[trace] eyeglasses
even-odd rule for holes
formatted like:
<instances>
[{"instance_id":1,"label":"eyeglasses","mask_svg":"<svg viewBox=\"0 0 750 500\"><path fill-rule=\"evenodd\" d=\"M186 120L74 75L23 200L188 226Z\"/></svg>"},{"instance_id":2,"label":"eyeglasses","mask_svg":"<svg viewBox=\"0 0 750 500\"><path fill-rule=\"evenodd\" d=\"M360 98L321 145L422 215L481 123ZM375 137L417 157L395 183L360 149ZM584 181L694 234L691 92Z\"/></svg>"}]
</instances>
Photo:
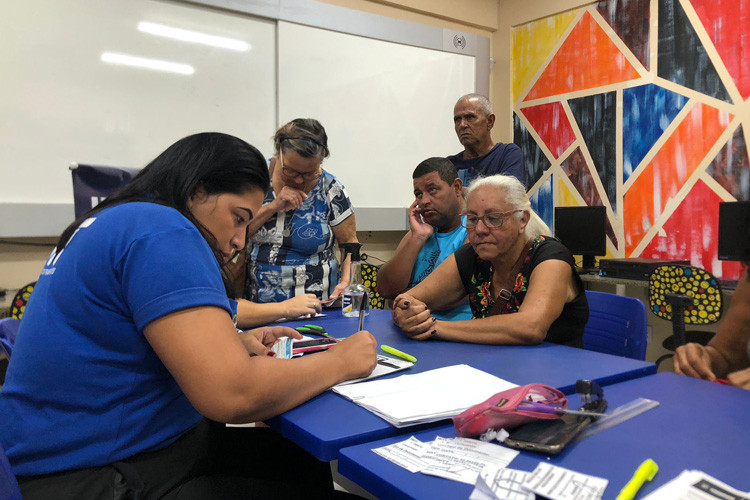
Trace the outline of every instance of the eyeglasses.
<instances>
[{"instance_id":1,"label":"eyeglasses","mask_svg":"<svg viewBox=\"0 0 750 500\"><path fill-rule=\"evenodd\" d=\"M320 177L322 173L320 168L313 172L301 172L295 169L288 167L283 164L283 155L281 151L279 151L279 161L282 165L281 169L281 173L286 177L290 179L301 177L306 181L314 180Z\"/></svg>"},{"instance_id":2,"label":"eyeglasses","mask_svg":"<svg viewBox=\"0 0 750 500\"><path fill-rule=\"evenodd\" d=\"M468 229L475 229L480 219L487 228L500 228L511 214L518 212L522 212L522 210L512 210L505 212L499 212L487 213L480 217L472 214L467 214L465 218L461 217L461 225Z\"/></svg>"}]
</instances>

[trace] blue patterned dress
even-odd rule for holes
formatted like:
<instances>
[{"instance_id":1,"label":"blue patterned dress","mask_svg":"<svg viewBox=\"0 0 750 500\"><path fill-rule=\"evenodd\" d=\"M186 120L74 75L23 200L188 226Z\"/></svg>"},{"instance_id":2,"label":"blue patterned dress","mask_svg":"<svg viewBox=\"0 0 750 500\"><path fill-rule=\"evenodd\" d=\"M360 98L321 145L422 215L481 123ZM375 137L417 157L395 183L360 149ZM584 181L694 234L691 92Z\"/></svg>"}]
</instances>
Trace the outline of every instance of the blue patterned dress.
<instances>
[{"instance_id":1,"label":"blue patterned dress","mask_svg":"<svg viewBox=\"0 0 750 500\"><path fill-rule=\"evenodd\" d=\"M324 301L339 282L339 269L334 250L335 237L332 229L353 214L352 205L343 185L330 173L324 171L299 209L273 214L253 237L248 248L247 277L243 296L251 300L262 303L282 301L303 293L312 293ZM264 200L264 205L276 199L273 189L269 188Z\"/></svg>"}]
</instances>

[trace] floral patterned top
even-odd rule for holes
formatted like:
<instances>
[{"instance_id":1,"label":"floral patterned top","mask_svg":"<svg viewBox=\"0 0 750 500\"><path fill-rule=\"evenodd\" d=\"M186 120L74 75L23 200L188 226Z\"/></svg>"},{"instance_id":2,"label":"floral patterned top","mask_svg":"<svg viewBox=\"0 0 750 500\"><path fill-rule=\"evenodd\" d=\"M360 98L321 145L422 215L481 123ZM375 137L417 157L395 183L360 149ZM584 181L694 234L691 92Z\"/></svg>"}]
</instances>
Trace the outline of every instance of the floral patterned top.
<instances>
[{"instance_id":1,"label":"floral patterned top","mask_svg":"<svg viewBox=\"0 0 750 500\"><path fill-rule=\"evenodd\" d=\"M335 236L332 228L340 224L354 213L352 205L343 185L337 178L325 170L300 207L295 210L273 214L253 236L248 249L247 270L244 297L250 300L263 303L282 301L301 294L310 293L323 300L327 299L339 281L339 267L334 251ZM275 199L274 189L270 186L264 200L264 206Z\"/></svg>"},{"instance_id":2,"label":"floral patterned top","mask_svg":"<svg viewBox=\"0 0 750 500\"><path fill-rule=\"evenodd\" d=\"M554 238L547 236L539 236L533 242L516 277L511 296L500 314L516 313L523 302L529 286L529 279L536 266L547 260L561 260L569 263L580 291L574 300L564 306L562 313L551 325L547 335L546 341L578 347L582 347L583 328L588 320L588 305L581 280L576 272L573 257L565 246ZM466 244L454 253L461 279L469 297L473 318L484 318L489 316L495 302L491 292L493 268L492 264L479 258L470 244Z\"/></svg>"}]
</instances>

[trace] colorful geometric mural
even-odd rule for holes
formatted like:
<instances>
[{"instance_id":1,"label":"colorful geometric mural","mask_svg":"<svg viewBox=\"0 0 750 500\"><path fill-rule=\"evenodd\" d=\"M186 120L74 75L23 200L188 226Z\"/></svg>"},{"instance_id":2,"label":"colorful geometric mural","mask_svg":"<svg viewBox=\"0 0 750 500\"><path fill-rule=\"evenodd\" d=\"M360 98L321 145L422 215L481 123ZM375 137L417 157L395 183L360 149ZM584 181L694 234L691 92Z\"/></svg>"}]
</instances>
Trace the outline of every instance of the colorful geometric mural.
<instances>
[{"instance_id":1,"label":"colorful geometric mural","mask_svg":"<svg viewBox=\"0 0 750 500\"><path fill-rule=\"evenodd\" d=\"M588 167L585 159L580 149L576 148L561 165L563 170L584 201L586 206L602 206L603 202L595 183L594 178ZM617 245L617 241L610 221L607 221L607 235L614 244Z\"/></svg>"},{"instance_id":2,"label":"colorful geometric mural","mask_svg":"<svg viewBox=\"0 0 750 500\"><path fill-rule=\"evenodd\" d=\"M661 136L687 102L688 98L653 84L648 84L623 90L623 123L622 127L623 147L623 181L627 181L630 176L640 163L651 148Z\"/></svg>"},{"instance_id":3,"label":"colorful geometric mural","mask_svg":"<svg viewBox=\"0 0 750 500\"><path fill-rule=\"evenodd\" d=\"M527 188L532 188L542 176L545 171L549 168L550 162L533 137L519 118L518 115L514 115L514 142L521 148L524 160L527 176Z\"/></svg>"},{"instance_id":4,"label":"colorful geometric mural","mask_svg":"<svg viewBox=\"0 0 750 500\"><path fill-rule=\"evenodd\" d=\"M613 210L617 213L616 192L616 152L615 143L610 138L616 135L616 96L614 92L609 92L569 100L569 105L583 136L584 141L588 149L600 178L605 188L606 195Z\"/></svg>"},{"instance_id":5,"label":"colorful geometric mural","mask_svg":"<svg viewBox=\"0 0 750 500\"><path fill-rule=\"evenodd\" d=\"M750 33L750 0L693 0L692 4L706 31L721 58L724 65L734 82L743 99L747 99L750 95L750 71L746 61L750 60L750 43L747 39Z\"/></svg>"},{"instance_id":6,"label":"colorful geometric mural","mask_svg":"<svg viewBox=\"0 0 750 500\"><path fill-rule=\"evenodd\" d=\"M750 201L750 163L742 126L739 126L719 153L705 171L713 178L736 199L740 201Z\"/></svg>"},{"instance_id":7,"label":"colorful geometric mural","mask_svg":"<svg viewBox=\"0 0 750 500\"><path fill-rule=\"evenodd\" d=\"M722 199L703 182L699 180L686 195L682 202L663 225L664 235L657 235L652 239L644 253L653 258L673 258L678 255L682 258L689 259L694 266L703 268L718 276L736 275L741 273L742 266L739 262L718 261L718 240L705 228L713 227L718 219L718 206Z\"/></svg>"},{"instance_id":8,"label":"colorful geometric mural","mask_svg":"<svg viewBox=\"0 0 750 500\"><path fill-rule=\"evenodd\" d=\"M639 74L600 26L593 18L589 12L584 12L582 17L571 31L524 100L526 101L598 87L637 78Z\"/></svg>"},{"instance_id":9,"label":"colorful geometric mural","mask_svg":"<svg viewBox=\"0 0 750 500\"><path fill-rule=\"evenodd\" d=\"M620 257L684 258L721 278L738 278L744 270L740 263L718 261L718 205L720 201L750 200L750 162L745 133L750 121L750 0L600 0L594 4L516 27L512 35L514 124L514 141L523 149L533 207L549 217L551 206L608 205L608 253ZM655 60L649 58L651 43L657 50ZM656 15L659 29L652 29L652 13Z\"/></svg>"},{"instance_id":10,"label":"colorful geometric mural","mask_svg":"<svg viewBox=\"0 0 750 500\"><path fill-rule=\"evenodd\" d=\"M576 138L569 121L562 106L559 102L554 102L547 104L524 108L521 110L540 137L542 141L547 147L555 158L559 158L575 140Z\"/></svg>"},{"instance_id":11,"label":"colorful geometric mural","mask_svg":"<svg viewBox=\"0 0 750 500\"><path fill-rule=\"evenodd\" d=\"M650 28L649 24L650 12L650 0L626 0L620 1L599 2L596 7L598 12L615 31L617 35L637 58L645 68L649 69L649 53L648 40Z\"/></svg>"},{"instance_id":12,"label":"colorful geometric mural","mask_svg":"<svg viewBox=\"0 0 750 500\"><path fill-rule=\"evenodd\" d=\"M532 208L547 225L551 228L553 227L553 207L554 207L552 191L552 176L549 176L530 197Z\"/></svg>"},{"instance_id":13,"label":"colorful geometric mural","mask_svg":"<svg viewBox=\"0 0 750 500\"><path fill-rule=\"evenodd\" d=\"M701 93L726 101L730 100L726 89L700 40L678 0L659 0L658 76Z\"/></svg>"}]
</instances>

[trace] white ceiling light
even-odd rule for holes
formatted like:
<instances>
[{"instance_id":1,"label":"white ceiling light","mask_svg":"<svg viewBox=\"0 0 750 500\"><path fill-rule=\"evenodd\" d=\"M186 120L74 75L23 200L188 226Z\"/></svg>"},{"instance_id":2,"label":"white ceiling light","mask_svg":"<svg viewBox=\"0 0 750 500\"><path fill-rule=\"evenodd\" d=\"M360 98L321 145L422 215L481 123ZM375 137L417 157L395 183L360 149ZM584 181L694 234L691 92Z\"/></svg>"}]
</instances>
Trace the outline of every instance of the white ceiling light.
<instances>
[{"instance_id":1,"label":"white ceiling light","mask_svg":"<svg viewBox=\"0 0 750 500\"><path fill-rule=\"evenodd\" d=\"M123 54L104 52L101 56L101 60L106 63L123 65L166 72L170 72L187 75L192 75L195 71L192 66L185 64L158 60Z\"/></svg>"},{"instance_id":2,"label":"white ceiling light","mask_svg":"<svg viewBox=\"0 0 750 500\"><path fill-rule=\"evenodd\" d=\"M138 25L139 31L155 35L193 43L198 43L231 50L240 51L246 51L250 49L250 44L240 40L206 34L204 33L186 30L149 22L141 21Z\"/></svg>"}]
</instances>

